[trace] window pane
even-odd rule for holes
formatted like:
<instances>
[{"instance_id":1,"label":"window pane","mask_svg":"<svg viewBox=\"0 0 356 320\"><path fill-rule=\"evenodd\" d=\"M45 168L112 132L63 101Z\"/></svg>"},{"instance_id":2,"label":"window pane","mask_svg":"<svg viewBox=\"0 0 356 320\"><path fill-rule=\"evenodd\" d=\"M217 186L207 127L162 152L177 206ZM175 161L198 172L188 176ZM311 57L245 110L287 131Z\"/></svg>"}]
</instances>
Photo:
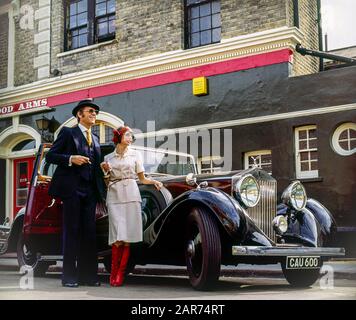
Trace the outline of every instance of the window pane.
<instances>
[{"instance_id":1,"label":"window pane","mask_svg":"<svg viewBox=\"0 0 356 320\"><path fill-rule=\"evenodd\" d=\"M299 149L302 150L307 149L307 141L299 141Z\"/></svg>"},{"instance_id":2,"label":"window pane","mask_svg":"<svg viewBox=\"0 0 356 320\"><path fill-rule=\"evenodd\" d=\"M199 33L195 33L191 35L191 47L195 47L200 45L200 35Z\"/></svg>"},{"instance_id":3,"label":"window pane","mask_svg":"<svg viewBox=\"0 0 356 320\"><path fill-rule=\"evenodd\" d=\"M109 21L109 33L115 33L116 26L115 25L115 19L113 19Z\"/></svg>"},{"instance_id":4,"label":"window pane","mask_svg":"<svg viewBox=\"0 0 356 320\"><path fill-rule=\"evenodd\" d=\"M200 16L204 16L212 14L211 13L211 8L210 3L206 3L208 4L201 5L200 8Z\"/></svg>"},{"instance_id":5,"label":"window pane","mask_svg":"<svg viewBox=\"0 0 356 320\"><path fill-rule=\"evenodd\" d=\"M105 23L100 23L98 26L98 36L102 36L107 34L108 32L108 23L104 22Z\"/></svg>"},{"instance_id":6,"label":"window pane","mask_svg":"<svg viewBox=\"0 0 356 320\"><path fill-rule=\"evenodd\" d=\"M86 34L88 31L87 27L79 29L79 34Z\"/></svg>"},{"instance_id":7,"label":"window pane","mask_svg":"<svg viewBox=\"0 0 356 320\"><path fill-rule=\"evenodd\" d=\"M220 12L220 1L213 1L212 4L212 13L215 13Z\"/></svg>"},{"instance_id":8,"label":"window pane","mask_svg":"<svg viewBox=\"0 0 356 320\"><path fill-rule=\"evenodd\" d=\"M192 33L200 31L199 30L199 19L195 19L191 21L191 28L190 32Z\"/></svg>"},{"instance_id":9,"label":"window pane","mask_svg":"<svg viewBox=\"0 0 356 320\"><path fill-rule=\"evenodd\" d=\"M12 149L12 151L16 151L27 150L34 149L36 145L36 144L35 140L27 139L29 140L25 140L15 145Z\"/></svg>"},{"instance_id":10,"label":"window pane","mask_svg":"<svg viewBox=\"0 0 356 320\"><path fill-rule=\"evenodd\" d=\"M69 27L72 28L76 27L77 26L76 21L76 17L78 16L71 16L70 19L70 23Z\"/></svg>"},{"instance_id":11,"label":"window pane","mask_svg":"<svg viewBox=\"0 0 356 320\"><path fill-rule=\"evenodd\" d=\"M106 3L104 2L105 3L100 3L96 5L96 16L98 16L105 15L106 13Z\"/></svg>"},{"instance_id":12,"label":"window pane","mask_svg":"<svg viewBox=\"0 0 356 320\"><path fill-rule=\"evenodd\" d=\"M92 126L91 130L93 134L98 135L96 136L100 137L100 125L95 124L97 125Z\"/></svg>"},{"instance_id":13,"label":"window pane","mask_svg":"<svg viewBox=\"0 0 356 320\"><path fill-rule=\"evenodd\" d=\"M191 18L195 18L199 17L199 7L193 7L192 9L191 7L190 14L191 12L190 17Z\"/></svg>"},{"instance_id":14,"label":"window pane","mask_svg":"<svg viewBox=\"0 0 356 320\"><path fill-rule=\"evenodd\" d=\"M210 31L205 31L201 32L201 43L202 45L211 43L211 31L209 30Z\"/></svg>"},{"instance_id":15,"label":"window pane","mask_svg":"<svg viewBox=\"0 0 356 320\"><path fill-rule=\"evenodd\" d=\"M309 171L309 162L302 162L301 165L301 171Z\"/></svg>"},{"instance_id":16,"label":"window pane","mask_svg":"<svg viewBox=\"0 0 356 320\"><path fill-rule=\"evenodd\" d=\"M317 140L315 139L311 140L309 140L309 148L317 148Z\"/></svg>"},{"instance_id":17,"label":"window pane","mask_svg":"<svg viewBox=\"0 0 356 320\"><path fill-rule=\"evenodd\" d=\"M350 129L349 128L350 133L350 137L353 139L354 138L356 138L356 130Z\"/></svg>"},{"instance_id":18,"label":"window pane","mask_svg":"<svg viewBox=\"0 0 356 320\"><path fill-rule=\"evenodd\" d=\"M350 147L350 150L356 149L356 138L355 140L351 140L350 145L351 149Z\"/></svg>"},{"instance_id":19,"label":"window pane","mask_svg":"<svg viewBox=\"0 0 356 320\"><path fill-rule=\"evenodd\" d=\"M211 29L211 17L209 16L205 17L200 19L200 30L204 30Z\"/></svg>"},{"instance_id":20,"label":"window pane","mask_svg":"<svg viewBox=\"0 0 356 320\"><path fill-rule=\"evenodd\" d=\"M213 28L220 27L221 25L221 23L220 14L216 14L212 16L212 26Z\"/></svg>"},{"instance_id":21,"label":"window pane","mask_svg":"<svg viewBox=\"0 0 356 320\"><path fill-rule=\"evenodd\" d=\"M107 9L108 13L114 13L116 9L116 4L115 0L110 0L109 2L108 0Z\"/></svg>"},{"instance_id":22,"label":"window pane","mask_svg":"<svg viewBox=\"0 0 356 320\"><path fill-rule=\"evenodd\" d=\"M76 3L72 3L70 6L70 15L75 15L77 12L76 7L77 7Z\"/></svg>"},{"instance_id":23,"label":"window pane","mask_svg":"<svg viewBox=\"0 0 356 320\"><path fill-rule=\"evenodd\" d=\"M74 49L78 48L78 37L73 37L72 40L71 48Z\"/></svg>"},{"instance_id":24,"label":"window pane","mask_svg":"<svg viewBox=\"0 0 356 320\"><path fill-rule=\"evenodd\" d=\"M310 130L309 131L309 138L316 138L316 129L312 129Z\"/></svg>"},{"instance_id":25,"label":"window pane","mask_svg":"<svg viewBox=\"0 0 356 320\"><path fill-rule=\"evenodd\" d=\"M307 138L306 131L307 130L302 130L300 131L299 132L299 139L306 139Z\"/></svg>"},{"instance_id":26,"label":"window pane","mask_svg":"<svg viewBox=\"0 0 356 320\"><path fill-rule=\"evenodd\" d=\"M343 140L348 139L348 130L344 130L344 132L343 130L339 137L340 140Z\"/></svg>"},{"instance_id":27,"label":"window pane","mask_svg":"<svg viewBox=\"0 0 356 320\"><path fill-rule=\"evenodd\" d=\"M300 160L303 161L308 161L309 159L309 153L307 152L301 152L300 155Z\"/></svg>"},{"instance_id":28,"label":"window pane","mask_svg":"<svg viewBox=\"0 0 356 320\"><path fill-rule=\"evenodd\" d=\"M313 160L317 160L318 158L318 156L317 151L314 151L310 152L310 159Z\"/></svg>"},{"instance_id":29,"label":"window pane","mask_svg":"<svg viewBox=\"0 0 356 320\"><path fill-rule=\"evenodd\" d=\"M318 170L318 161L312 161L311 164L311 170Z\"/></svg>"},{"instance_id":30,"label":"window pane","mask_svg":"<svg viewBox=\"0 0 356 320\"><path fill-rule=\"evenodd\" d=\"M213 37L212 42L220 42L221 38L221 28L216 28L218 29L213 29L212 34L213 32Z\"/></svg>"},{"instance_id":31,"label":"window pane","mask_svg":"<svg viewBox=\"0 0 356 320\"><path fill-rule=\"evenodd\" d=\"M113 135L113 129L111 127L107 126L105 126L105 141L106 143L110 143L112 141Z\"/></svg>"},{"instance_id":32,"label":"window pane","mask_svg":"<svg viewBox=\"0 0 356 320\"><path fill-rule=\"evenodd\" d=\"M342 141L344 142L339 142L340 147L345 150L348 151L349 151L348 141Z\"/></svg>"},{"instance_id":33,"label":"window pane","mask_svg":"<svg viewBox=\"0 0 356 320\"><path fill-rule=\"evenodd\" d=\"M83 1L79 1L78 4L78 13L86 12L87 10L87 0L81 0Z\"/></svg>"},{"instance_id":34,"label":"window pane","mask_svg":"<svg viewBox=\"0 0 356 320\"><path fill-rule=\"evenodd\" d=\"M78 26L84 25L87 24L87 13L81 13L83 14L79 14L78 17Z\"/></svg>"},{"instance_id":35,"label":"window pane","mask_svg":"<svg viewBox=\"0 0 356 320\"><path fill-rule=\"evenodd\" d=\"M85 34L81 35L79 37L79 47L82 47L87 45L87 35Z\"/></svg>"}]
</instances>

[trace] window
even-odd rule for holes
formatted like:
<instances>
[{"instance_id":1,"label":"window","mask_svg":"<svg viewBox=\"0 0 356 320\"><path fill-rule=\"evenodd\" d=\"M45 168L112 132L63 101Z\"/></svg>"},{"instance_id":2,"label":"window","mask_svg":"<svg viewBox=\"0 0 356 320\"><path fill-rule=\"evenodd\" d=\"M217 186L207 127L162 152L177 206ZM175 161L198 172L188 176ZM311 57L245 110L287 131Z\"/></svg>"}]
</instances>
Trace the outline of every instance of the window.
<instances>
[{"instance_id":1,"label":"window","mask_svg":"<svg viewBox=\"0 0 356 320\"><path fill-rule=\"evenodd\" d=\"M186 45L185 43L186 48L191 48L220 42L221 38L221 24L220 5L220 1L186 0L185 5L185 20Z\"/></svg>"},{"instance_id":2,"label":"window","mask_svg":"<svg viewBox=\"0 0 356 320\"><path fill-rule=\"evenodd\" d=\"M92 133L93 133L99 137L99 140L100 144L109 143L113 142L112 141L113 135L113 130L114 128L108 125L104 122L98 122L93 126L92 127Z\"/></svg>"},{"instance_id":3,"label":"window","mask_svg":"<svg viewBox=\"0 0 356 320\"><path fill-rule=\"evenodd\" d=\"M222 170L222 158L219 156L209 156L207 157L203 157L198 159L198 164L199 172L202 173L208 173L221 172Z\"/></svg>"},{"instance_id":4,"label":"window","mask_svg":"<svg viewBox=\"0 0 356 320\"><path fill-rule=\"evenodd\" d=\"M69 0L66 10L66 34L67 38L66 45L66 50L71 50L97 43L113 39L115 38L115 20L116 0Z\"/></svg>"},{"instance_id":5,"label":"window","mask_svg":"<svg viewBox=\"0 0 356 320\"><path fill-rule=\"evenodd\" d=\"M339 126L335 131L332 138L332 144L334 151L340 155L345 156L352 155L352 154L356 153L356 124L351 122L349 123L345 123Z\"/></svg>"},{"instance_id":6,"label":"window","mask_svg":"<svg viewBox=\"0 0 356 320\"><path fill-rule=\"evenodd\" d=\"M310 126L299 127L295 129L295 138L296 176L298 178L314 178L318 177L318 154L317 143L316 128L315 124Z\"/></svg>"},{"instance_id":7,"label":"window","mask_svg":"<svg viewBox=\"0 0 356 320\"><path fill-rule=\"evenodd\" d=\"M245 153L244 157L245 169L251 168L255 165L260 168L272 175L272 159L271 150L256 150L258 151L254 151Z\"/></svg>"}]
</instances>

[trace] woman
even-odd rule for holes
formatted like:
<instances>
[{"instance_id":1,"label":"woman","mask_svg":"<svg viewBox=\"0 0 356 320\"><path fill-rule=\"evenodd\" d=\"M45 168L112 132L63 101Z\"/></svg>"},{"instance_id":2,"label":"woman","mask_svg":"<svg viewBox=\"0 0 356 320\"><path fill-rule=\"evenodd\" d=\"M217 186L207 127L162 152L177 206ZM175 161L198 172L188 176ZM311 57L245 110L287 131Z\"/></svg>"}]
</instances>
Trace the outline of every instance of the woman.
<instances>
[{"instance_id":1,"label":"woman","mask_svg":"<svg viewBox=\"0 0 356 320\"><path fill-rule=\"evenodd\" d=\"M141 198L138 186L135 180L137 175L142 184L153 184L159 191L163 184L158 181L145 178L143 164L139 152L128 147L134 142L134 138L131 128L124 126L114 130L114 136L113 140L116 146L114 152L105 156L101 166L106 178L108 179L107 203L109 222L109 243L112 247L112 260L110 282L110 286L121 286L123 282L126 268L130 252L129 244L142 241L142 233Z\"/></svg>"}]
</instances>

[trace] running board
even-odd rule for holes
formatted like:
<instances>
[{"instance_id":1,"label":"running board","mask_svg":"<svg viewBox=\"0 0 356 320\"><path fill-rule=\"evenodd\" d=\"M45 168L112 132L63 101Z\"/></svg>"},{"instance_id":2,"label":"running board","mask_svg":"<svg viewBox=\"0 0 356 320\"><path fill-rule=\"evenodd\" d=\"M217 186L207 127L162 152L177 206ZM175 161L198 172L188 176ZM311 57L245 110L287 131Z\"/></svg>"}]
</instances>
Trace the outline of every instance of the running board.
<instances>
[{"instance_id":1,"label":"running board","mask_svg":"<svg viewBox=\"0 0 356 320\"><path fill-rule=\"evenodd\" d=\"M312 255L329 257L338 256L345 256L345 248L320 247L284 247L280 246L276 247L252 246L232 246L232 256L265 256L272 257L295 256L308 256Z\"/></svg>"}]
</instances>

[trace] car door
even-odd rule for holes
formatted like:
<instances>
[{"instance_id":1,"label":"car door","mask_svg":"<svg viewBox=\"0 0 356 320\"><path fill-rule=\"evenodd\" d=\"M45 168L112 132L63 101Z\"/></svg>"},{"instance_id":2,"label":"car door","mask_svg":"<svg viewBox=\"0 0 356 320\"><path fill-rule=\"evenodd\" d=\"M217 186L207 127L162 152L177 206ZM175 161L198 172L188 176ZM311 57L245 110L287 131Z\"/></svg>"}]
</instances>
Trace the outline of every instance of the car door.
<instances>
[{"instance_id":1,"label":"car door","mask_svg":"<svg viewBox=\"0 0 356 320\"><path fill-rule=\"evenodd\" d=\"M25 235L60 235L62 226L62 201L58 198L54 198L48 195L48 191L51 181L52 176L57 165L50 164L45 161L45 156L51 146L50 144L43 144L39 149L36 159L30 186L29 195L27 201L24 223L24 231Z\"/></svg>"}]
</instances>

